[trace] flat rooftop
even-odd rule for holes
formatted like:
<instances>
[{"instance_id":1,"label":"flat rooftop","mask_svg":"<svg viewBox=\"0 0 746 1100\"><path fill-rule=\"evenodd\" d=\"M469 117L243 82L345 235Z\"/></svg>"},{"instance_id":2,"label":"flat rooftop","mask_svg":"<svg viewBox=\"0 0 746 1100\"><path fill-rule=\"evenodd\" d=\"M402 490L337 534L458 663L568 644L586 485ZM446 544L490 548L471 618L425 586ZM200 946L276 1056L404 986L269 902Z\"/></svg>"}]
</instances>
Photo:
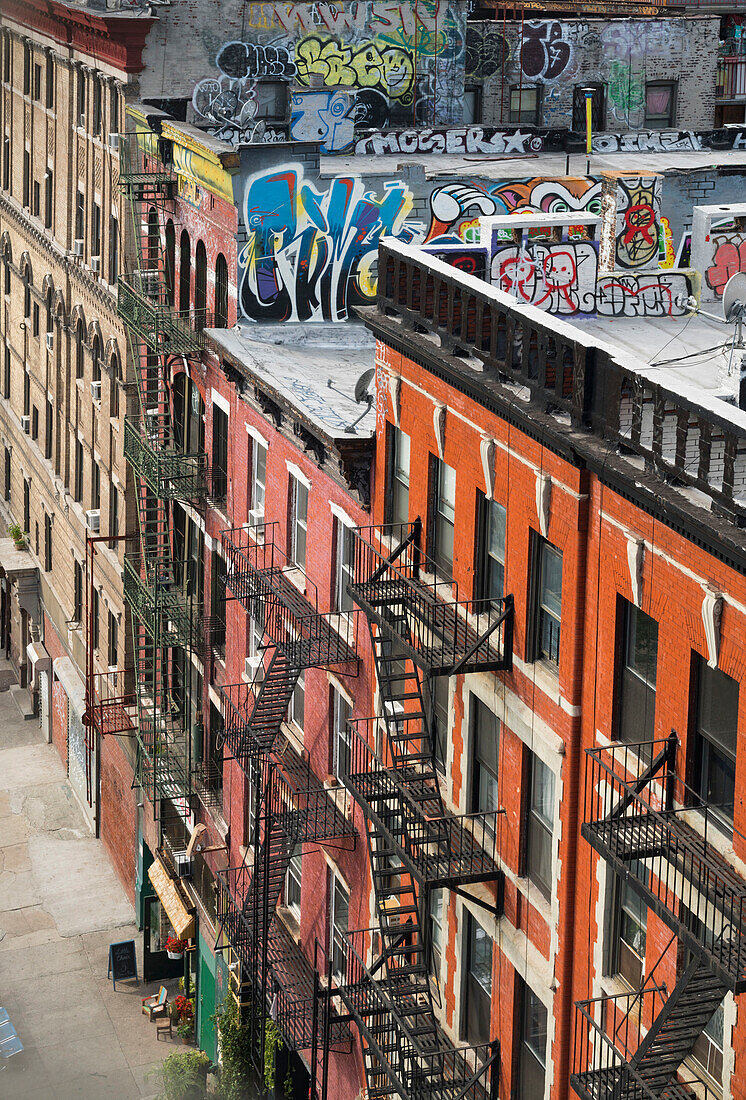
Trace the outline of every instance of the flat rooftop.
<instances>
[{"instance_id":1,"label":"flat rooftop","mask_svg":"<svg viewBox=\"0 0 746 1100\"><path fill-rule=\"evenodd\" d=\"M363 372L373 367L375 343L371 334L361 324L348 322L342 325L285 323L281 325L240 323L232 329L207 329L206 334L229 355L254 375L269 391L273 391L327 437L365 438L375 435L375 405L356 401L354 395L355 385ZM373 396L373 381L367 389ZM358 420L353 430L348 429Z\"/></svg>"}]
</instances>

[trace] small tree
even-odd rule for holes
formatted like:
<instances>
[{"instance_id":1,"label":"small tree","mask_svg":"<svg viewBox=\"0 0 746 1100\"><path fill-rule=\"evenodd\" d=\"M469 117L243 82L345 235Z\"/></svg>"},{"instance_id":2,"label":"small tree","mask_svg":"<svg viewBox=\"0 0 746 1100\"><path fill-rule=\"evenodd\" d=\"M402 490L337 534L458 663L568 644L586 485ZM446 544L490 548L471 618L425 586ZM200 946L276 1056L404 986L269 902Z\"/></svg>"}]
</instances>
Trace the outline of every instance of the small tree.
<instances>
[{"instance_id":1,"label":"small tree","mask_svg":"<svg viewBox=\"0 0 746 1100\"><path fill-rule=\"evenodd\" d=\"M207 1096L206 1081L207 1072L210 1065L210 1059L203 1051L193 1051L174 1052L167 1057L160 1068L164 1092L161 1100L203 1100Z\"/></svg>"}]
</instances>

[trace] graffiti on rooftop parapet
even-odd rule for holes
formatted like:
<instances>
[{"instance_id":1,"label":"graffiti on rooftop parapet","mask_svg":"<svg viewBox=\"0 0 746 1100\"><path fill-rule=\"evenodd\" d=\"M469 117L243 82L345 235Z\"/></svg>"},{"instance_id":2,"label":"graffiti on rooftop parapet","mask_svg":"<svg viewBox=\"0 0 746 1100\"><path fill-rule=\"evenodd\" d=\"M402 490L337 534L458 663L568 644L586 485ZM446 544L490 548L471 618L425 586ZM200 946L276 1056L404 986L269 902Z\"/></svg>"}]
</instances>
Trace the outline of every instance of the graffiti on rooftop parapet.
<instances>
[{"instance_id":1,"label":"graffiti on rooftop parapet","mask_svg":"<svg viewBox=\"0 0 746 1100\"><path fill-rule=\"evenodd\" d=\"M657 265L660 245L661 180L655 177L618 179L617 184L616 234L615 258L616 265L621 268L641 268Z\"/></svg>"}]
</instances>

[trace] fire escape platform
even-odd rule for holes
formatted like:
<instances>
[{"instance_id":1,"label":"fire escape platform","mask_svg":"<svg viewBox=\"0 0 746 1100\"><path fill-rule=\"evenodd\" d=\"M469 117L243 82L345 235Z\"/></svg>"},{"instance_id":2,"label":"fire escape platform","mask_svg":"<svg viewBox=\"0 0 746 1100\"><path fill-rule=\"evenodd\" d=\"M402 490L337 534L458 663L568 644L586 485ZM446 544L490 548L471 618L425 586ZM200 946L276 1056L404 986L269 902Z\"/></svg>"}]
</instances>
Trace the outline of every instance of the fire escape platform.
<instances>
[{"instance_id":1,"label":"fire escape platform","mask_svg":"<svg viewBox=\"0 0 746 1100\"><path fill-rule=\"evenodd\" d=\"M137 554L124 556L124 594L134 613L154 640L156 645L196 647L201 644L201 630L197 622L202 609L195 600L190 608L189 599L177 582L175 566L181 564L171 560L157 559L152 561ZM156 629L156 611L159 621Z\"/></svg>"},{"instance_id":2,"label":"fire escape platform","mask_svg":"<svg viewBox=\"0 0 746 1100\"><path fill-rule=\"evenodd\" d=\"M275 755L285 784L288 801L292 800L292 805L288 807L288 820L281 825L289 835L297 835L302 843L317 842L357 836L357 831L350 817L339 807L335 794L345 789L341 787L327 788L312 770L309 762L302 759L290 743L286 743Z\"/></svg>"},{"instance_id":3,"label":"fire escape platform","mask_svg":"<svg viewBox=\"0 0 746 1100\"><path fill-rule=\"evenodd\" d=\"M151 273L147 271L118 276L117 313L129 329L153 351L167 355L193 357L199 355L204 347L204 336L195 325L195 315L192 311L181 313L172 308L165 298L165 284L151 296L148 278Z\"/></svg>"},{"instance_id":4,"label":"fire escape platform","mask_svg":"<svg viewBox=\"0 0 746 1100\"><path fill-rule=\"evenodd\" d=\"M677 1081L671 1082L660 1095L651 1091L639 1077L627 1066L615 1066L607 1068L571 1074L571 1087L584 1100L606 1100L610 1097L618 1097L627 1100L696 1100L696 1094L686 1085Z\"/></svg>"},{"instance_id":5,"label":"fire escape platform","mask_svg":"<svg viewBox=\"0 0 746 1100\"><path fill-rule=\"evenodd\" d=\"M166 439L154 438L157 433L146 432L138 423L126 417L124 440L124 456L143 479L152 493L160 499L178 501L191 504L201 504L207 491L207 459L204 453L187 454L175 449Z\"/></svg>"},{"instance_id":6,"label":"fire escape platform","mask_svg":"<svg viewBox=\"0 0 746 1100\"><path fill-rule=\"evenodd\" d=\"M297 1050L309 1049L313 1042L313 1019L315 991L314 968L299 944L293 937L281 919L274 919L269 927L267 956L270 975L269 990L275 984L273 1017L279 1025L288 1044ZM330 1040L333 1047L349 1043L351 1036L348 1022L334 1013L330 1022Z\"/></svg>"}]
</instances>

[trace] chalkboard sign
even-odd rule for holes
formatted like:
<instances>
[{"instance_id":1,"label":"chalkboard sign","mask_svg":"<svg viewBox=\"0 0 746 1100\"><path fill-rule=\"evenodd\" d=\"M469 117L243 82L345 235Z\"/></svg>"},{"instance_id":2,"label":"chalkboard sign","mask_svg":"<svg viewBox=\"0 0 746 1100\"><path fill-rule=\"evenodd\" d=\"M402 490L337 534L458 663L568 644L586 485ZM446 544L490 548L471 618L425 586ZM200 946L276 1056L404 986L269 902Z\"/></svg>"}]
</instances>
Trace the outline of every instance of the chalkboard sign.
<instances>
[{"instance_id":1,"label":"chalkboard sign","mask_svg":"<svg viewBox=\"0 0 746 1100\"><path fill-rule=\"evenodd\" d=\"M131 978L137 979L135 940L129 940L111 944L109 948L109 964L107 977L111 977L114 989L116 989L116 980L123 980Z\"/></svg>"}]
</instances>

